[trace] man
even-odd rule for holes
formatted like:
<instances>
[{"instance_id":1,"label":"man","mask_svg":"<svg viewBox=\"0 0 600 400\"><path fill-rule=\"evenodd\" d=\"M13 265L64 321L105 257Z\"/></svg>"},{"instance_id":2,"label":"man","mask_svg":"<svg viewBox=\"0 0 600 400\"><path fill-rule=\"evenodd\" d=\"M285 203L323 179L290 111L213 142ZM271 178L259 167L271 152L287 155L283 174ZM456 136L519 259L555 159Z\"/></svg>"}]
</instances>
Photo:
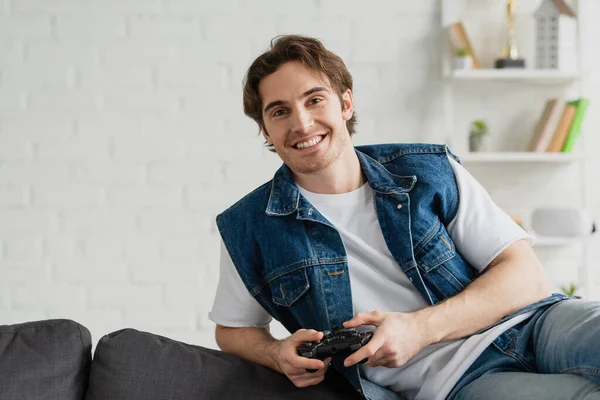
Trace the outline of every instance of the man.
<instances>
[{"instance_id":1,"label":"man","mask_svg":"<svg viewBox=\"0 0 600 400\"><path fill-rule=\"evenodd\" d=\"M410 399L517 398L566 398L565 393L600 397L600 347L594 339L600 337L600 305L551 293L542 268L530 246L531 238L490 200L488 195L445 146L426 144L394 144L353 147L351 138L356 126L351 77L341 59L312 38L285 35L272 43L271 49L256 59L247 72L244 90L244 112L256 121L267 143L285 163L272 178L216 218L223 242L220 280L210 318L217 324L216 339L221 349L285 374L298 388L322 382L330 362L358 392L371 399L398 398L396 393ZM344 328L376 328L370 343L345 359L314 360L298 356L295 348L302 342L319 340L325 330L334 332ZM280 321L293 335L279 342L270 335L268 327L272 317Z\"/></svg>"}]
</instances>

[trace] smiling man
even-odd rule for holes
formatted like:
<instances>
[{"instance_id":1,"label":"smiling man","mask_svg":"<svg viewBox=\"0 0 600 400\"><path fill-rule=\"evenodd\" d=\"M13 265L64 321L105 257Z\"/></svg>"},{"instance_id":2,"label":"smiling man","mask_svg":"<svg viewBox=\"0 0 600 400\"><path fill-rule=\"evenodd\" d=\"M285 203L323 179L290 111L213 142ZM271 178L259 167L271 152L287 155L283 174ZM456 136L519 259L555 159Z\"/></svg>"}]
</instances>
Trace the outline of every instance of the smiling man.
<instances>
[{"instance_id":1,"label":"smiling man","mask_svg":"<svg viewBox=\"0 0 600 400\"><path fill-rule=\"evenodd\" d=\"M299 388L318 384L325 379L330 363L357 392L370 399L462 399L569 398L576 393L590 399L600 396L600 321L600 304L551 293L538 259L530 248L531 237L496 206L484 190L443 144L391 144L354 147L351 140L356 128L352 78L341 59L313 38L285 35L272 42L271 49L257 58L247 72L244 89L244 111L256 121L268 145L284 162L271 181L256 189L217 217L217 224L223 241L220 279L210 318L217 324L216 339L221 349L283 373ZM318 360L298 356L296 349L300 343L322 339L324 330L335 332L345 328L375 329L371 341L349 357ZM285 340L276 340L269 334L269 324L274 317L292 333Z\"/></svg>"}]
</instances>

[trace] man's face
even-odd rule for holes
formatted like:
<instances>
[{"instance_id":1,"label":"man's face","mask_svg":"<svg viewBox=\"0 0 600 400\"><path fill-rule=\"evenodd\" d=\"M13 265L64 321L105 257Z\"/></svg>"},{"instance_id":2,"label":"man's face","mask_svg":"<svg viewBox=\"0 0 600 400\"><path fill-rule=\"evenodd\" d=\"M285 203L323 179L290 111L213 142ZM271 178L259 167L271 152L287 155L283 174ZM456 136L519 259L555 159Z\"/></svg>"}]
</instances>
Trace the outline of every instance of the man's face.
<instances>
[{"instance_id":1,"label":"man's face","mask_svg":"<svg viewBox=\"0 0 600 400\"><path fill-rule=\"evenodd\" d=\"M268 143L272 144L283 162L294 172L308 174L316 172L328 167L332 162L338 159L344 150L352 147L346 123L352 116L353 110L352 95L349 89L342 97L344 111L337 93L331 88L327 79L315 76L299 62L286 62L275 72L262 79L259 85L259 93L262 100L264 128L263 133Z\"/></svg>"}]
</instances>

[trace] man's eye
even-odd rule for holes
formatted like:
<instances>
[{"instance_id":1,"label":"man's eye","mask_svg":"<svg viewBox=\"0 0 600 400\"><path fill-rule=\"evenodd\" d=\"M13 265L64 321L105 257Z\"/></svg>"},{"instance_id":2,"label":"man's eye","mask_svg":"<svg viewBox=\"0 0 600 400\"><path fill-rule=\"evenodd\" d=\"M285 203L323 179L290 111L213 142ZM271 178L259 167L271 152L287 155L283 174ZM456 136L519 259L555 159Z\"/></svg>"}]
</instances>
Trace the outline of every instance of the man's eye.
<instances>
[{"instance_id":1,"label":"man's eye","mask_svg":"<svg viewBox=\"0 0 600 400\"><path fill-rule=\"evenodd\" d=\"M311 103L314 104L318 103L322 101L322 99L318 98L313 98L312 100L311 98Z\"/></svg>"},{"instance_id":2,"label":"man's eye","mask_svg":"<svg viewBox=\"0 0 600 400\"><path fill-rule=\"evenodd\" d=\"M283 115L285 112L285 111L281 109L276 111L273 113L273 117L274 115L275 117Z\"/></svg>"}]
</instances>

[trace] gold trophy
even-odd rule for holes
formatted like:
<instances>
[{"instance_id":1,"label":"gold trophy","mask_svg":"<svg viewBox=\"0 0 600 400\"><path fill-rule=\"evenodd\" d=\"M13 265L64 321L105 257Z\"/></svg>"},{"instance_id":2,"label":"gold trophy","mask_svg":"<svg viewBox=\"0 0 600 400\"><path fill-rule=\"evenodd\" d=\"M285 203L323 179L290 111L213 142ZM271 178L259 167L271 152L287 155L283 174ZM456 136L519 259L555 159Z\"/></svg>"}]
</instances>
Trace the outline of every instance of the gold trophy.
<instances>
[{"instance_id":1,"label":"gold trophy","mask_svg":"<svg viewBox=\"0 0 600 400\"><path fill-rule=\"evenodd\" d=\"M508 0L506 6L506 26L507 30L506 35L506 43L503 49L502 56L504 58L497 59L495 65L496 68L525 68L525 59L519 58L519 54L515 36L515 0Z\"/></svg>"}]
</instances>

